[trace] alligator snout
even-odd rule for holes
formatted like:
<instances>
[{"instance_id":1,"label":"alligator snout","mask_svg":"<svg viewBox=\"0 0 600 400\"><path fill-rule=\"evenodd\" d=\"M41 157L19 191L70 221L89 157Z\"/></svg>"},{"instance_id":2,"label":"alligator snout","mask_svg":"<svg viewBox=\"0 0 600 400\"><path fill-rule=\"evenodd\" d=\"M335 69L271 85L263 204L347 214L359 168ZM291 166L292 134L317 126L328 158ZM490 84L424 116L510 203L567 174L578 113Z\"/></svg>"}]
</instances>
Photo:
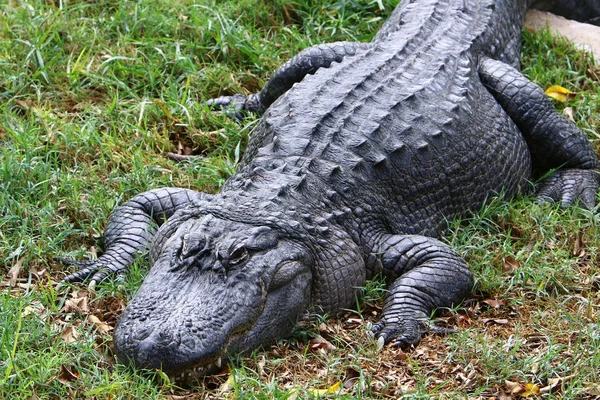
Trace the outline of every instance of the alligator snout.
<instances>
[{"instance_id":1,"label":"alligator snout","mask_svg":"<svg viewBox=\"0 0 600 400\"><path fill-rule=\"evenodd\" d=\"M135 361L136 365L143 366L149 368L160 368L165 360L170 360L176 358L180 345L180 334L158 329L154 329L147 337L139 342L133 358Z\"/></svg>"},{"instance_id":2,"label":"alligator snout","mask_svg":"<svg viewBox=\"0 0 600 400\"><path fill-rule=\"evenodd\" d=\"M207 365L221 359L223 346L217 341L202 341L202 345L195 338L186 336L184 339L179 332L169 330L164 326L158 326L153 328L147 327L138 330L134 328L118 325L115 331L115 348L120 359L132 363L137 367L151 369L161 369L168 374L176 374L184 370L200 365Z\"/></svg>"}]
</instances>

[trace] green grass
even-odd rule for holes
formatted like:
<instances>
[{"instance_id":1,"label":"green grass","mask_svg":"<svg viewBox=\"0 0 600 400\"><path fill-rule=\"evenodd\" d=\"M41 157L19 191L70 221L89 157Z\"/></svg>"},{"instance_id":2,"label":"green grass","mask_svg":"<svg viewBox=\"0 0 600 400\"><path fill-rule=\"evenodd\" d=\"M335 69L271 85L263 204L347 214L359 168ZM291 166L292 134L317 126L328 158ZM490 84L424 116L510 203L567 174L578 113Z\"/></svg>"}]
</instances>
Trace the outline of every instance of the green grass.
<instances>
[{"instance_id":1,"label":"green grass","mask_svg":"<svg viewBox=\"0 0 600 400\"><path fill-rule=\"evenodd\" d=\"M546 398L592 398L600 389L591 383L600 381L600 327L598 323L598 289L600 285L598 216L591 212L536 205L530 197L508 203L497 201L470 219L454 223L445 238L468 259L477 277L477 293L461 308L442 315L438 322L459 327L459 333L443 338L430 336L411 354L387 348L380 353L365 335L365 321L374 321L383 291L381 283L371 283L360 310L337 321L313 322L289 340L233 363L231 373L206 380L188 388L178 388L159 373L136 371L114 362L109 328L143 277L145 264L140 261L126 282L109 282L90 294L85 288L55 286L68 268L52 260L55 256L85 257L96 251L110 211L124 200L154 187L179 186L213 193L232 174L255 120L249 117L241 125L203 107L202 101L223 94L254 92L264 84L274 69L310 44L339 40L370 40L397 1L272 1L102 0L91 2L56 0L23 2L11 0L0 5L0 270L3 275L0 292L0 398L241 398L288 399L313 397L341 380L349 387L325 396L337 398L394 398L403 393L407 398L475 398L510 393L507 381L553 388L541 395ZM556 83L578 93L575 99L557 108L571 107L576 122L597 147L600 122L599 72L583 54L544 33L525 33L523 72L545 88ZM200 156L176 164L164 156L180 147ZM10 270L18 272L15 287L9 287ZM319 335L336 348L312 341ZM500 300L498 308L490 307L490 300Z\"/></svg>"}]
</instances>

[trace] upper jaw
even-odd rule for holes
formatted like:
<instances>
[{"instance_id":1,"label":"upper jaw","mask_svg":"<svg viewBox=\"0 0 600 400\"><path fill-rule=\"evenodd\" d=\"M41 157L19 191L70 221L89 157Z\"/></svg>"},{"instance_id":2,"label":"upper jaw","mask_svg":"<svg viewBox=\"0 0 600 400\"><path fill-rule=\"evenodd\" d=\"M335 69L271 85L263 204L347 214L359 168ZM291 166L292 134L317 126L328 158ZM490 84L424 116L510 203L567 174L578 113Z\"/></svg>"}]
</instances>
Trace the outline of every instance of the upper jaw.
<instances>
[{"instance_id":1,"label":"upper jaw","mask_svg":"<svg viewBox=\"0 0 600 400\"><path fill-rule=\"evenodd\" d=\"M165 274L151 271L121 317L114 332L114 342L117 355L121 360L132 363L139 368L160 368L169 375L178 376L182 374L210 372L208 366L217 364L225 355L230 342L237 336L248 330L261 313L264 301L259 284L254 283L235 288L234 293L248 293L248 297L255 297L252 302L231 294L227 287L207 284L205 279L184 279L180 276L175 279L165 280Z\"/></svg>"}]
</instances>

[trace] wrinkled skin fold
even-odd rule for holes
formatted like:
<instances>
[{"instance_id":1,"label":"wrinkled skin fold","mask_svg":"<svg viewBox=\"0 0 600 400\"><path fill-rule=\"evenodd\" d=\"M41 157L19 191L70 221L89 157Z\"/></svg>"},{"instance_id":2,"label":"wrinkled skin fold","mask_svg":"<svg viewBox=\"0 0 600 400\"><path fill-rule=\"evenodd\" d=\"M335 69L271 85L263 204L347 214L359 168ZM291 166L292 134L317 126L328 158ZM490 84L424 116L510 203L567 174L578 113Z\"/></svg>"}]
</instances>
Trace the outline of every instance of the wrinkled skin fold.
<instances>
[{"instance_id":1,"label":"wrinkled skin fold","mask_svg":"<svg viewBox=\"0 0 600 400\"><path fill-rule=\"evenodd\" d=\"M528 2L512 0L404 0L370 43L338 42L309 47L278 69L260 92L249 96L224 96L209 101L210 107L225 108L238 117L247 111L262 113L237 171L215 196L179 188L156 189L139 195L117 208L110 218L104 237L105 253L95 261L71 262L81 268L64 280L97 282L112 274L123 274L138 255L149 249L151 270L115 328L115 348L120 358L142 368L160 368L175 376L191 371L205 372L229 354L255 349L289 335L296 321L310 311L334 316L354 305L358 288L375 275L383 275L390 284L381 318L371 330L379 341L405 347L417 345L424 334L426 321L435 310L459 305L473 289L473 277L464 259L439 238L449 219L478 210L489 199L502 193L508 198L531 187L530 181L556 168L539 186L539 201L554 201L566 206L596 207L599 159L583 133L553 109L542 90L519 72L520 30ZM569 7L571 17L592 19L596 5L582 1L581 12ZM569 1L536 1L554 12L569 5Z\"/></svg>"}]
</instances>

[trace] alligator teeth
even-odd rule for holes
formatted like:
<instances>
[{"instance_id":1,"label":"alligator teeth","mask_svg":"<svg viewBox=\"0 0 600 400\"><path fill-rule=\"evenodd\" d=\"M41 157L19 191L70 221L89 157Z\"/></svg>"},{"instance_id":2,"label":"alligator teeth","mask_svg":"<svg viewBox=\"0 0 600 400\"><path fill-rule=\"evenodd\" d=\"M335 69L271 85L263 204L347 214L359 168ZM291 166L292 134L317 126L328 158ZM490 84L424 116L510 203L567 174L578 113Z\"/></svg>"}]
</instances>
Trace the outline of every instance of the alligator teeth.
<instances>
[{"instance_id":1,"label":"alligator teeth","mask_svg":"<svg viewBox=\"0 0 600 400\"><path fill-rule=\"evenodd\" d=\"M201 378L209 374L215 373L221 368L223 361L222 357L219 357L215 362L206 365L198 366L188 369L172 377L177 382L187 382L192 380Z\"/></svg>"}]
</instances>

